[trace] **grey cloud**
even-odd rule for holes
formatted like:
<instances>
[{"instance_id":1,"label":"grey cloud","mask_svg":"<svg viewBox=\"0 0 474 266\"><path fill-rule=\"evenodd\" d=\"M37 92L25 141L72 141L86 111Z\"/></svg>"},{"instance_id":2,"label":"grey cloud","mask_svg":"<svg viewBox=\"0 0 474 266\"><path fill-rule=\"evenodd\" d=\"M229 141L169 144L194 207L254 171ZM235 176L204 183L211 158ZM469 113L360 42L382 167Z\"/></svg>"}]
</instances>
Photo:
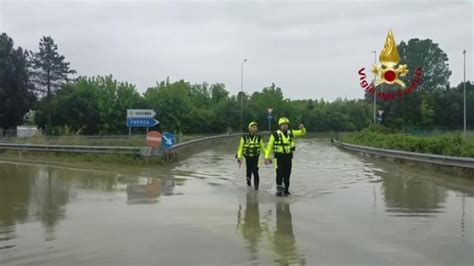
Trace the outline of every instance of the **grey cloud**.
<instances>
[{"instance_id":1,"label":"grey cloud","mask_svg":"<svg viewBox=\"0 0 474 266\"><path fill-rule=\"evenodd\" d=\"M439 2L400 1L369 2L327 1L288 3L282 2L133 2L102 1L98 3L89 1L75 2L24 2L2 1L0 5L0 27L14 39L17 45L35 50L42 35L51 35L58 42L60 50L81 75L112 74L118 79L133 82L142 91L168 76L173 80L184 79L194 82L223 82L233 94L240 90L240 63L243 58L249 59L245 66L245 91L250 92L257 90L274 82L283 88L286 96L293 98L310 98L363 97L363 92L357 85L357 70L363 66L369 66L373 60L371 50L381 51L388 28L394 30L397 41L413 38L432 38L448 54L453 74L450 81L456 86L462 79L462 48L470 51L469 63L472 70L474 48L473 27L474 4L465 2Z\"/></svg>"}]
</instances>

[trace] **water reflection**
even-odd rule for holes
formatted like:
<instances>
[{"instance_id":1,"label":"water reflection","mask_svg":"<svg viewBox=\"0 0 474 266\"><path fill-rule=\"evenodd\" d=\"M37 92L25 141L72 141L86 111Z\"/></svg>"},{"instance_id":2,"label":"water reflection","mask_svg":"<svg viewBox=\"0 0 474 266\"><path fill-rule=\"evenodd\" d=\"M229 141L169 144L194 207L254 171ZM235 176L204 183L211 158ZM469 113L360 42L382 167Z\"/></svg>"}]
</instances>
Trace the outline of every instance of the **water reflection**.
<instances>
[{"instance_id":1,"label":"water reflection","mask_svg":"<svg viewBox=\"0 0 474 266\"><path fill-rule=\"evenodd\" d=\"M156 203L160 195L174 195L175 184L184 183L171 178L160 179L155 177L141 177L117 174L112 172L100 171L93 171L56 167L8 163L2 163L1 167L0 182L0 249L11 248L10 241L15 238L15 225L19 224L40 221L45 231L44 237L46 241L55 239L54 232L57 225L66 216L66 206L71 198L75 198L80 190L101 191L111 192L116 191L122 191L127 193L127 200L128 204L149 203Z\"/></svg>"},{"instance_id":2,"label":"water reflection","mask_svg":"<svg viewBox=\"0 0 474 266\"><path fill-rule=\"evenodd\" d=\"M144 184L139 178L138 183L129 183L126 190L127 194L127 204L145 204L154 203L158 202L158 198L161 193L161 183L159 179L155 178L145 178Z\"/></svg>"},{"instance_id":3,"label":"water reflection","mask_svg":"<svg viewBox=\"0 0 474 266\"><path fill-rule=\"evenodd\" d=\"M162 194L165 196L170 196L175 194L174 191L174 190L176 183L174 178L170 178L168 179L162 180Z\"/></svg>"},{"instance_id":4,"label":"water reflection","mask_svg":"<svg viewBox=\"0 0 474 266\"><path fill-rule=\"evenodd\" d=\"M5 234L12 232L14 230L11 225L13 225L18 222L23 223L28 219L28 210L26 207L30 201L31 193L31 178L34 174L31 168L20 167L16 165L7 165L2 168L2 173L0 176L0 229L4 229L0 233Z\"/></svg>"},{"instance_id":5,"label":"water reflection","mask_svg":"<svg viewBox=\"0 0 474 266\"><path fill-rule=\"evenodd\" d=\"M276 203L276 228L274 234L273 240L274 248L279 257L276 261L279 265L305 265L305 260L303 256L298 253L296 246L296 239L293 230L292 219L290 207L289 203L285 201L280 201Z\"/></svg>"},{"instance_id":6,"label":"water reflection","mask_svg":"<svg viewBox=\"0 0 474 266\"><path fill-rule=\"evenodd\" d=\"M395 213L396 216L429 216L442 211L447 197L447 190L443 187L436 185L433 181L428 182L409 176L384 173L381 173L383 181L382 183L384 196L387 212Z\"/></svg>"},{"instance_id":7,"label":"water reflection","mask_svg":"<svg viewBox=\"0 0 474 266\"><path fill-rule=\"evenodd\" d=\"M119 175L115 175L111 173L95 173L73 172L65 173L65 176L76 179L75 181L81 189L93 190L98 191L107 191L105 192L116 191L122 189L122 185L126 183L127 176Z\"/></svg>"},{"instance_id":8,"label":"water reflection","mask_svg":"<svg viewBox=\"0 0 474 266\"><path fill-rule=\"evenodd\" d=\"M65 179L53 174L52 168L47 168L46 171L40 171L39 176L34 179L34 188L32 192L34 200L29 204L32 204L29 211L35 213L44 226L46 233L46 240L50 240L54 239L54 229L60 220L64 218L65 214L65 206L69 200L69 193L70 183Z\"/></svg>"},{"instance_id":9,"label":"water reflection","mask_svg":"<svg viewBox=\"0 0 474 266\"><path fill-rule=\"evenodd\" d=\"M145 186L135 185L141 179L134 176L128 176L120 175L109 172L78 170L80 169L56 168L45 166L35 166L23 164L1 164L0 185L0 249L14 248L16 224L35 222L40 222L44 229L44 240L49 241L55 239L55 228L66 215L66 206L72 198L76 197L79 190L84 189L94 191L125 191L128 185L127 194L130 204L140 197L157 201L161 188L160 180L156 178L146 178ZM172 195L174 182L168 182L163 190Z\"/></svg>"},{"instance_id":10,"label":"water reflection","mask_svg":"<svg viewBox=\"0 0 474 266\"><path fill-rule=\"evenodd\" d=\"M168 196L175 195L174 190L176 183L174 178L170 178L162 179L151 177L142 177L138 178L128 178L124 180L122 178L121 182L126 182L127 184L126 190L127 194L127 204L148 204L157 203L158 199L161 195Z\"/></svg>"},{"instance_id":11,"label":"water reflection","mask_svg":"<svg viewBox=\"0 0 474 266\"><path fill-rule=\"evenodd\" d=\"M305 265L305 260L302 254L300 254L297 248L295 235L293 229L291 212L289 203L285 200L276 202L275 212L276 217L274 226L271 222L274 211L270 209L261 216L259 205L258 194L253 191L249 191L246 195L246 203L242 215L242 205L239 205L239 210L237 216L237 228L240 232L246 241L246 246L249 251L251 263L258 263L259 259L259 247L265 245L265 242L269 244L275 252L276 258L274 262L279 265Z\"/></svg>"},{"instance_id":12,"label":"water reflection","mask_svg":"<svg viewBox=\"0 0 474 266\"><path fill-rule=\"evenodd\" d=\"M242 207L243 206L239 205L238 218L238 224L237 226L245 240L247 241L247 248L249 249L251 261L258 261L257 251L258 253L258 246L260 239L263 230L260 221L260 215L258 199L258 194L251 191L248 191L246 195L246 203L244 211L243 218L241 213L242 211ZM268 228L266 227L268 233Z\"/></svg>"},{"instance_id":13,"label":"water reflection","mask_svg":"<svg viewBox=\"0 0 474 266\"><path fill-rule=\"evenodd\" d=\"M50 240L54 239L54 229L60 220L64 218L65 212L65 205L68 203L70 182L58 176L50 167L36 169L19 165L6 165L2 167L3 172L0 178L0 240L13 238L16 223L23 223L33 221L40 221L45 229L45 236L46 240Z\"/></svg>"}]
</instances>

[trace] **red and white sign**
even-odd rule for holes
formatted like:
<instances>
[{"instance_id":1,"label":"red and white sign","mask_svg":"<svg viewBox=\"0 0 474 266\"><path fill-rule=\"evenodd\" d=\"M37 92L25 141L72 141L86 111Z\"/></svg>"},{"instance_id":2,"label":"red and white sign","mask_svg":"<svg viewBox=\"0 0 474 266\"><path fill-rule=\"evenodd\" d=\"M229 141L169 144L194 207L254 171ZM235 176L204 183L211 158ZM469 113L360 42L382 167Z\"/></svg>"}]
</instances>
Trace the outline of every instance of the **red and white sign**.
<instances>
[{"instance_id":1,"label":"red and white sign","mask_svg":"<svg viewBox=\"0 0 474 266\"><path fill-rule=\"evenodd\" d=\"M148 131L146 138L146 142L148 146L156 148L160 147L162 138L162 134L160 132L156 131L150 131L149 133Z\"/></svg>"}]
</instances>

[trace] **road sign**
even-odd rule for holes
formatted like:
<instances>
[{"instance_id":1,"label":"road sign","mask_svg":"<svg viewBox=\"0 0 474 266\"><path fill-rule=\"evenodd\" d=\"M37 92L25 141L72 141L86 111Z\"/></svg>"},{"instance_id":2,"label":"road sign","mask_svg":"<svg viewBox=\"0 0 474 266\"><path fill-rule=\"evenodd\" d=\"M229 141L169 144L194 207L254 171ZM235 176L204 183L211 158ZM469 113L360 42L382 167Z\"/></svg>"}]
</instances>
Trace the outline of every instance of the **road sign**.
<instances>
[{"instance_id":1,"label":"road sign","mask_svg":"<svg viewBox=\"0 0 474 266\"><path fill-rule=\"evenodd\" d=\"M127 118L153 118L156 114L156 112L154 110L150 109L128 109L127 112Z\"/></svg>"},{"instance_id":2,"label":"road sign","mask_svg":"<svg viewBox=\"0 0 474 266\"><path fill-rule=\"evenodd\" d=\"M147 117L143 118L127 118L127 127L152 127L160 123L159 122L159 121L151 117Z\"/></svg>"},{"instance_id":3,"label":"road sign","mask_svg":"<svg viewBox=\"0 0 474 266\"><path fill-rule=\"evenodd\" d=\"M273 116L272 118L272 115L269 114L267 117L267 118L269 121L272 120Z\"/></svg>"},{"instance_id":4,"label":"road sign","mask_svg":"<svg viewBox=\"0 0 474 266\"><path fill-rule=\"evenodd\" d=\"M385 110L378 110L378 115L381 116L383 115L384 111Z\"/></svg>"},{"instance_id":5,"label":"road sign","mask_svg":"<svg viewBox=\"0 0 474 266\"><path fill-rule=\"evenodd\" d=\"M165 149L169 149L175 145L176 144L176 140L174 134L173 134L169 132L164 132L161 143Z\"/></svg>"},{"instance_id":6,"label":"road sign","mask_svg":"<svg viewBox=\"0 0 474 266\"><path fill-rule=\"evenodd\" d=\"M146 142L148 146L152 147L157 148L160 146L162 139L162 135L160 132L156 131L151 131L147 133L146 138Z\"/></svg>"},{"instance_id":7,"label":"road sign","mask_svg":"<svg viewBox=\"0 0 474 266\"><path fill-rule=\"evenodd\" d=\"M269 115L272 113L273 109L274 108L267 108L267 110Z\"/></svg>"}]
</instances>

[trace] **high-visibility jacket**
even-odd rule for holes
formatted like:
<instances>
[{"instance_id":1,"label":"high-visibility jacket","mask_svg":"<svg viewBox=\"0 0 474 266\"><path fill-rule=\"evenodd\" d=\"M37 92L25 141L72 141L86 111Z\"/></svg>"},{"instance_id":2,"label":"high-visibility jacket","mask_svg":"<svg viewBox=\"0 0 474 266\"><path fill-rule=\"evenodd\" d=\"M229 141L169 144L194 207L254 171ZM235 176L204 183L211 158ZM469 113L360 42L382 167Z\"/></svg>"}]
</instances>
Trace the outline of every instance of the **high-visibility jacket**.
<instances>
[{"instance_id":1,"label":"high-visibility jacket","mask_svg":"<svg viewBox=\"0 0 474 266\"><path fill-rule=\"evenodd\" d=\"M306 129L302 128L301 130L294 130L288 129L286 136L281 130L278 130L271 135L266 149L265 155L265 159L269 159L273 150L275 157L282 154L291 154L294 152L296 145L294 139L298 137L302 136L306 134Z\"/></svg>"},{"instance_id":2,"label":"high-visibility jacket","mask_svg":"<svg viewBox=\"0 0 474 266\"><path fill-rule=\"evenodd\" d=\"M245 134L241 137L237 153L237 158L241 160L242 156L249 157L259 156L261 152L265 153L265 148L264 146L262 137L259 135L253 135L249 133Z\"/></svg>"}]
</instances>

